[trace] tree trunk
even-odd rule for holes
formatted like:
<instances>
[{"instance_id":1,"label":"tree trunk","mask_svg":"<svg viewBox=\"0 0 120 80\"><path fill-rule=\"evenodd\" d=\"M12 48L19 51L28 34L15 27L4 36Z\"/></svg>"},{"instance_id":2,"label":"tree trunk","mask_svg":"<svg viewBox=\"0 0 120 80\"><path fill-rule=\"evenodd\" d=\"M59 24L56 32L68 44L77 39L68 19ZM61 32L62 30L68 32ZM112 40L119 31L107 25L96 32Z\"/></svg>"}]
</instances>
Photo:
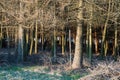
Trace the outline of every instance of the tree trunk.
<instances>
[{"instance_id":1,"label":"tree trunk","mask_svg":"<svg viewBox=\"0 0 120 80\"><path fill-rule=\"evenodd\" d=\"M17 54L18 58L17 62L22 62L23 60L23 29L21 25L19 25L18 36L18 56Z\"/></svg>"},{"instance_id":2,"label":"tree trunk","mask_svg":"<svg viewBox=\"0 0 120 80\"><path fill-rule=\"evenodd\" d=\"M72 66L73 69L78 68L79 68L83 65L81 63L81 59L82 55L81 57L82 51L82 24L79 24L77 27L77 32L76 39L75 48L75 52Z\"/></svg>"},{"instance_id":3,"label":"tree trunk","mask_svg":"<svg viewBox=\"0 0 120 80\"><path fill-rule=\"evenodd\" d=\"M104 47L106 34L107 27L110 15L110 11L111 7L110 4L111 6L111 0L109 0L109 5L108 10L107 17L104 28L103 32L102 37L101 50L101 58L102 60L105 50L104 52Z\"/></svg>"},{"instance_id":4,"label":"tree trunk","mask_svg":"<svg viewBox=\"0 0 120 80\"><path fill-rule=\"evenodd\" d=\"M89 62L91 65L92 57L92 25L93 13L93 7L91 3L90 8L90 15L89 28ZM93 3L93 0L92 1Z\"/></svg>"},{"instance_id":5,"label":"tree trunk","mask_svg":"<svg viewBox=\"0 0 120 80\"><path fill-rule=\"evenodd\" d=\"M37 51L39 50L37 50L38 38L37 34L38 32L37 20L36 19L36 23L35 34L35 54L37 54Z\"/></svg>"},{"instance_id":6,"label":"tree trunk","mask_svg":"<svg viewBox=\"0 0 120 80\"><path fill-rule=\"evenodd\" d=\"M113 54L111 55L113 55L115 60L117 60L117 49L118 45L117 41L118 43L117 33L118 35L117 26L115 26L115 34L114 43L114 47Z\"/></svg>"},{"instance_id":7,"label":"tree trunk","mask_svg":"<svg viewBox=\"0 0 120 80\"><path fill-rule=\"evenodd\" d=\"M83 8L82 10L83 4L83 0L79 0L77 2L79 1L78 6L78 7L82 9L80 11L79 9L78 15L79 16L77 16L80 21L78 21L77 30L76 39L75 48L75 52L73 61L72 68L74 69L82 67L82 28L83 24L82 26L83 12Z\"/></svg>"},{"instance_id":8,"label":"tree trunk","mask_svg":"<svg viewBox=\"0 0 120 80\"><path fill-rule=\"evenodd\" d=\"M32 28L30 33L31 37L30 35L31 41L29 53L29 55L32 55L33 47L33 39L34 41L33 36L33 28Z\"/></svg>"},{"instance_id":9,"label":"tree trunk","mask_svg":"<svg viewBox=\"0 0 120 80\"><path fill-rule=\"evenodd\" d=\"M97 32L95 30L95 36L94 40L96 41L94 41L95 47L95 54L98 55L99 55L98 48L98 43Z\"/></svg>"},{"instance_id":10,"label":"tree trunk","mask_svg":"<svg viewBox=\"0 0 120 80\"><path fill-rule=\"evenodd\" d=\"M2 25L1 23L0 32L0 48L2 48Z\"/></svg>"},{"instance_id":11,"label":"tree trunk","mask_svg":"<svg viewBox=\"0 0 120 80\"><path fill-rule=\"evenodd\" d=\"M92 28L90 24L89 33L89 62L91 65L92 53Z\"/></svg>"},{"instance_id":12,"label":"tree trunk","mask_svg":"<svg viewBox=\"0 0 120 80\"><path fill-rule=\"evenodd\" d=\"M62 34L62 54L64 57L65 53L65 48L64 50L65 45L65 41L64 34Z\"/></svg>"},{"instance_id":13,"label":"tree trunk","mask_svg":"<svg viewBox=\"0 0 120 80\"><path fill-rule=\"evenodd\" d=\"M54 52L54 58L56 58L56 30L54 28L54 37L52 38L54 38L53 42Z\"/></svg>"},{"instance_id":14,"label":"tree trunk","mask_svg":"<svg viewBox=\"0 0 120 80\"><path fill-rule=\"evenodd\" d=\"M70 67L72 63L71 56L72 56L71 51L71 30L69 30L69 48L70 60Z\"/></svg>"},{"instance_id":15,"label":"tree trunk","mask_svg":"<svg viewBox=\"0 0 120 80\"><path fill-rule=\"evenodd\" d=\"M89 28L88 27L90 26L87 26L87 30L86 37L86 52L88 58L89 55Z\"/></svg>"},{"instance_id":16,"label":"tree trunk","mask_svg":"<svg viewBox=\"0 0 120 80\"><path fill-rule=\"evenodd\" d=\"M18 32L18 49L17 52L18 50L17 54L18 52L17 58L17 62L23 62L23 31L22 24L19 24L19 25L18 29L19 27ZM20 1L20 18L22 18L22 5Z\"/></svg>"}]
</instances>

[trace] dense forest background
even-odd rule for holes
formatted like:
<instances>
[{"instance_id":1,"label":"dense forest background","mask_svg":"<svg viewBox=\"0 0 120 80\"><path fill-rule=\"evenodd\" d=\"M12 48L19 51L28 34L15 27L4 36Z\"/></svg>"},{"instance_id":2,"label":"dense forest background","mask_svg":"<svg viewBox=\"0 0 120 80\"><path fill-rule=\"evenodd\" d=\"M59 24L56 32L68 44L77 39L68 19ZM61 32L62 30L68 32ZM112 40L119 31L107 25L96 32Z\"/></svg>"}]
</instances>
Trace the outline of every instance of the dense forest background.
<instances>
[{"instance_id":1,"label":"dense forest background","mask_svg":"<svg viewBox=\"0 0 120 80\"><path fill-rule=\"evenodd\" d=\"M89 67L95 66L97 63L96 61L104 61L110 63L113 61L118 62L119 62L120 50L120 1L118 0L0 0L0 55L0 62L14 63L17 64L22 63L26 63L37 64L47 66L58 65L67 66L67 70L74 70ZM119 63L116 65L119 66ZM119 74L120 76L120 72L119 70Z\"/></svg>"}]
</instances>

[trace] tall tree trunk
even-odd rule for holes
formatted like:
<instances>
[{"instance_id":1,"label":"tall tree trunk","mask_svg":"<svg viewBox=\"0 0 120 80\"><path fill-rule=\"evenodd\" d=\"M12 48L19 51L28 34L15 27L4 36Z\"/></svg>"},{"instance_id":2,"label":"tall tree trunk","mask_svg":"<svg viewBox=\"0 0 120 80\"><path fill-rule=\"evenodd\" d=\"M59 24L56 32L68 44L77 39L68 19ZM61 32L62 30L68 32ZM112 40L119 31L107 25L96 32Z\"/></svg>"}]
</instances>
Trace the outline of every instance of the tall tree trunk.
<instances>
[{"instance_id":1,"label":"tall tree trunk","mask_svg":"<svg viewBox=\"0 0 120 80\"><path fill-rule=\"evenodd\" d=\"M95 30L95 36L94 40L95 48L95 54L98 55L99 55L98 48L98 43L97 32Z\"/></svg>"},{"instance_id":2,"label":"tall tree trunk","mask_svg":"<svg viewBox=\"0 0 120 80\"><path fill-rule=\"evenodd\" d=\"M22 24L19 24L19 25L18 29L19 27L18 32L18 51L17 54L18 52L17 58L17 62L22 62L23 60L23 31ZM22 9L22 5L20 1L20 20L22 17L22 11L21 13Z\"/></svg>"},{"instance_id":3,"label":"tall tree trunk","mask_svg":"<svg viewBox=\"0 0 120 80\"><path fill-rule=\"evenodd\" d=\"M89 28L89 62L91 65L92 55L92 25L93 13L93 6L94 5L90 4L90 15ZM92 1L93 3L93 0Z\"/></svg>"},{"instance_id":4,"label":"tall tree trunk","mask_svg":"<svg viewBox=\"0 0 120 80\"><path fill-rule=\"evenodd\" d=\"M62 34L62 54L64 57L65 53L65 48L64 50L65 45L65 41L64 34Z\"/></svg>"},{"instance_id":5,"label":"tall tree trunk","mask_svg":"<svg viewBox=\"0 0 120 80\"><path fill-rule=\"evenodd\" d=\"M87 26L87 30L86 37L86 52L88 58L89 55L89 26Z\"/></svg>"},{"instance_id":6,"label":"tall tree trunk","mask_svg":"<svg viewBox=\"0 0 120 80\"><path fill-rule=\"evenodd\" d=\"M111 0L109 0L109 4L108 9L107 17L104 28L103 32L102 37L101 50L101 58L102 60L105 50L104 52L104 47L106 34L107 27L110 15L111 4Z\"/></svg>"},{"instance_id":7,"label":"tall tree trunk","mask_svg":"<svg viewBox=\"0 0 120 80\"><path fill-rule=\"evenodd\" d=\"M18 53L17 57L18 55L18 60L16 61L21 62L23 61L23 30L22 25L19 25L18 34Z\"/></svg>"},{"instance_id":8,"label":"tall tree trunk","mask_svg":"<svg viewBox=\"0 0 120 80\"><path fill-rule=\"evenodd\" d=\"M33 41L34 43L33 34L33 27L30 32L31 37L30 35L31 42L30 46L29 55L32 55L33 47Z\"/></svg>"},{"instance_id":9,"label":"tall tree trunk","mask_svg":"<svg viewBox=\"0 0 120 80\"><path fill-rule=\"evenodd\" d=\"M36 23L35 34L35 54L37 54L37 50L38 51L37 49L38 39L37 32L38 34L38 28L37 21L36 19Z\"/></svg>"},{"instance_id":10,"label":"tall tree trunk","mask_svg":"<svg viewBox=\"0 0 120 80\"><path fill-rule=\"evenodd\" d=\"M24 48L24 60L25 62L28 55L28 45L29 35L28 30L29 29L25 30L24 35L25 36L24 39L24 45L25 43Z\"/></svg>"},{"instance_id":11,"label":"tall tree trunk","mask_svg":"<svg viewBox=\"0 0 120 80\"><path fill-rule=\"evenodd\" d=\"M2 32L2 23L0 24L0 48L2 48L2 33L4 33ZM3 20L3 15L1 14L1 17L2 19L1 20ZM1 11L2 12L2 10ZM3 22L1 21L1 22Z\"/></svg>"},{"instance_id":12,"label":"tall tree trunk","mask_svg":"<svg viewBox=\"0 0 120 80\"><path fill-rule=\"evenodd\" d=\"M118 33L117 26L115 26L115 32L114 43L114 47L113 54L111 55L113 55L115 60L117 60L117 54L118 50L117 52L118 44L118 39L117 35Z\"/></svg>"},{"instance_id":13,"label":"tall tree trunk","mask_svg":"<svg viewBox=\"0 0 120 80\"><path fill-rule=\"evenodd\" d=\"M2 32L3 34L2 29L2 24L1 22L0 31L0 48L2 48Z\"/></svg>"},{"instance_id":14,"label":"tall tree trunk","mask_svg":"<svg viewBox=\"0 0 120 80\"><path fill-rule=\"evenodd\" d=\"M54 35L53 39L54 37L53 41L54 53L54 58L56 58L56 30L54 28Z\"/></svg>"},{"instance_id":15,"label":"tall tree trunk","mask_svg":"<svg viewBox=\"0 0 120 80\"><path fill-rule=\"evenodd\" d=\"M36 55L38 51L37 47L38 49L38 20L36 18L35 29L35 53ZM35 0L36 8L35 6L36 10L37 12L38 10L38 5L37 4L38 0ZM39 14L37 14L37 17L39 17Z\"/></svg>"},{"instance_id":16,"label":"tall tree trunk","mask_svg":"<svg viewBox=\"0 0 120 80\"><path fill-rule=\"evenodd\" d=\"M83 8L82 10L83 4L83 0L79 0L77 1L78 3L78 7L82 9L80 11L79 9L78 15L79 16L77 16L80 21L78 21L77 29L75 30L77 30L76 39L75 48L75 52L72 66L73 69L82 67L82 30L83 22L82 24L83 20L82 22L83 16Z\"/></svg>"},{"instance_id":17,"label":"tall tree trunk","mask_svg":"<svg viewBox=\"0 0 120 80\"><path fill-rule=\"evenodd\" d=\"M71 56L72 58L71 49L71 30L69 30L69 48L70 60L70 66L72 67L71 63L72 64Z\"/></svg>"},{"instance_id":18,"label":"tall tree trunk","mask_svg":"<svg viewBox=\"0 0 120 80\"><path fill-rule=\"evenodd\" d=\"M89 36L89 61L91 65L92 53L92 26L90 24L89 33L90 31Z\"/></svg>"}]
</instances>

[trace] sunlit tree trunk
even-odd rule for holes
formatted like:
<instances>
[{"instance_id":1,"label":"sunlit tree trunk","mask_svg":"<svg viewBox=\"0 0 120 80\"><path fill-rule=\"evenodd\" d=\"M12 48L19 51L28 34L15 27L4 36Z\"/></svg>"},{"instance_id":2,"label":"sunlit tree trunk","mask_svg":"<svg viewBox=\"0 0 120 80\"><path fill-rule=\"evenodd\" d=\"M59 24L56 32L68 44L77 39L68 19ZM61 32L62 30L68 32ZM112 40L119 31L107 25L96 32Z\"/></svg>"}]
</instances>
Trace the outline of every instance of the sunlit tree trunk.
<instances>
[{"instance_id":1,"label":"sunlit tree trunk","mask_svg":"<svg viewBox=\"0 0 120 80\"><path fill-rule=\"evenodd\" d=\"M18 60L16 61L21 62L23 61L23 30L22 25L19 25L18 34L18 56L17 54Z\"/></svg>"},{"instance_id":2,"label":"sunlit tree trunk","mask_svg":"<svg viewBox=\"0 0 120 80\"><path fill-rule=\"evenodd\" d=\"M34 49L35 53L36 55L38 51L37 47L38 49L38 20L36 18L35 29L35 51ZM38 4L37 6L38 0L35 0L36 8L35 6L37 13L38 11ZM39 17L39 14L37 14L37 17Z\"/></svg>"},{"instance_id":3,"label":"sunlit tree trunk","mask_svg":"<svg viewBox=\"0 0 120 80\"><path fill-rule=\"evenodd\" d=\"M109 4L108 8L107 17L104 28L103 32L102 37L101 50L101 60L103 58L104 54L105 50L104 52L104 47L106 34L107 27L110 15L111 3L110 5L111 1L112 0L109 0Z\"/></svg>"},{"instance_id":4,"label":"sunlit tree trunk","mask_svg":"<svg viewBox=\"0 0 120 80\"><path fill-rule=\"evenodd\" d=\"M38 26L37 21L36 21L35 34L35 54L37 54L37 50L38 51L37 49L38 39L37 32L38 34Z\"/></svg>"},{"instance_id":5,"label":"sunlit tree trunk","mask_svg":"<svg viewBox=\"0 0 120 80\"><path fill-rule=\"evenodd\" d=\"M31 43L30 46L29 55L32 55L33 47L33 41L34 43L33 35L33 27L30 31L30 35L32 35L30 37L31 41L30 39Z\"/></svg>"},{"instance_id":6,"label":"sunlit tree trunk","mask_svg":"<svg viewBox=\"0 0 120 80\"><path fill-rule=\"evenodd\" d=\"M92 24L93 12L93 7L91 3L90 8L90 15L89 28L89 62L91 65L92 55ZM92 0L92 1L93 1L94 0Z\"/></svg>"},{"instance_id":7,"label":"sunlit tree trunk","mask_svg":"<svg viewBox=\"0 0 120 80\"><path fill-rule=\"evenodd\" d=\"M64 57L65 53L65 48L64 50L65 45L65 41L64 34L62 34L62 54Z\"/></svg>"},{"instance_id":8,"label":"sunlit tree trunk","mask_svg":"<svg viewBox=\"0 0 120 80\"><path fill-rule=\"evenodd\" d=\"M78 0L78 7L81 8L78 13L78 16L77 16L79 20L78 23L77 27L76 31L77 29L76 37L75 50L75 52L72 66L73 69L82 67L82 30L83 22L82 24L83 20L82 22L83 16L83 8L82 10L83 4L83 0Z\"/></svg>"},{"instance_id":9,"label":"sunlit tree trunk","mask_svg":"<svg viewBox=\"0 0 120 80\"><path fill-rule=\"evenodd\" d=\"M118 50L117 52L118 44L118 35L117 37L118 33L117 26L115 26L115 33L114 40L114 44L113 49L114 47L113 52L113 54L111 55L113 55L115 60L117 60L117 56Z\"/></svg>"},{"instance_id":10,"label":"sunlit tree trunk","mask_svg":"<svg viewBox=\"0 0 120 80\"><path fill-rule=\"evenodd\" d=\"M22 62L23 60L23 31L22 24L19 24L18 31L18 48L17 52L18 50L17 54L18 52L17 58L17 62ZM21 18L21 17L22 13L21 15L22 8L21 1L20 3L20 20Z\"/></svg>"}]
</instances>

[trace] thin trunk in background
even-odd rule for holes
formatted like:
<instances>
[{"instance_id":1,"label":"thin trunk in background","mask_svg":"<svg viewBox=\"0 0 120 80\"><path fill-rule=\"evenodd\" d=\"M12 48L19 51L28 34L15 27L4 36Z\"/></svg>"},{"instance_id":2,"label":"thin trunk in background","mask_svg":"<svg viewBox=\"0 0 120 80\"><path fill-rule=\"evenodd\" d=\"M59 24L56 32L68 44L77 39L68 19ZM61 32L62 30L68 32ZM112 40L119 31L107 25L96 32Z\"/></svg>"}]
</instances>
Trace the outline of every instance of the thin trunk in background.
<instances>
[{"instance_id":1,"label":"thin trunk in background","mask_svg":"<svg viewBox=\"0 0 120 80\"><path fill-rule=\"evenodd\" d=\"M114 47L113 54L111 55L113 55L115 60L117 60L117 56L118 50L117 51L118 45L118 35L117 37L118 33L117 26L115 24L115 29L114 42Z\"/></svg>"},{"instance_id":2,"label":"thin trunk in background","mask_svg":"<svg viewBox=\"0 0 120 80\"><path fill-rule=\"evenodd\" d=\"M35 27L35 53L36 55L38 51L37 47L38 49L38 20L36 18ZM38 5L37 4L38 0L35 1L36 7L35 8L38 13ZM37 14L37 17L39 17L39 14Z\"/></svg>"},{"instance_id":3,"label":"thin trunk in background","mask_svg":"<svg viewBox=\"0 0 120 80\"><path fill-rule=\"evenodd\" d=\"M86 53L88 57L89 55L89 26L87 26L86 39Z\"/></svg>"},{"instance_id":4,"label":"thin trunk in background","mask_svg":"<svg viewBox=\"0 0 120 80\"><path fill-rule=\"evenodd\" d=\"M33 33L33 27L31 27L30 34L31 35L30 38L31 43L30 46L29 55L32 55L33 49L33 44L34 40Z\"/></svg>"},{"instance_id":5,"label":"thin trunk in background","mask_svg":"<svg viewBox=\"0 0 120 80\"><path fill-rule=\"evenodd\" d=\"M70 65L72 69L72 60L71 47L71 30L69 30L69 49L70 61Z\"/></svg>"},{"instance_id":6,"label":"thin trunk in background","mask_svg":"<svg viewBox=\"0 0 120 80\"><path fill-rule=\"evenodd\" d=\"M1 22L0 29L0 48L2 48L2 36L3 38L2 32L3 34L2 28L2 24Z\"/></svg>"},{"instance_id":7,"label":"thin trunk in background","mask_svg":"<svg viewBox=\"0 0 120 80\"><path fill-rule=\"evenodd\" d=\"M62 34L62 54L64 57L65 53L65 48L64 50L65 45L65 41L64 34Z\"/></svg>"},{"instance_id":8,"label":"thin trunk in background","mask_svg":"<svg viewBox=\"0 0 120 80\"><path fill-rule=\"evenodd\" d=\"M95 43L95 53L96 55L99 55L99 51L98 51L98 38L97 38L97 31L95 30L95 38L94 38L94 43ZM96 28L95 28L96 29Z\"/></svg>"},{"instance_id":9,"label":"thin trunk in background","mask_svg":"<svg viewBox=\"0 0 120 80\"><path fill-rule=\"evenodd\" d=\"M37 32L38 34L38 26L37 21L36 19L36 23L35 32L35 54L37 54L37 50L38 51L37 49L38 39Z\"/></svg>"}]
</instances>

